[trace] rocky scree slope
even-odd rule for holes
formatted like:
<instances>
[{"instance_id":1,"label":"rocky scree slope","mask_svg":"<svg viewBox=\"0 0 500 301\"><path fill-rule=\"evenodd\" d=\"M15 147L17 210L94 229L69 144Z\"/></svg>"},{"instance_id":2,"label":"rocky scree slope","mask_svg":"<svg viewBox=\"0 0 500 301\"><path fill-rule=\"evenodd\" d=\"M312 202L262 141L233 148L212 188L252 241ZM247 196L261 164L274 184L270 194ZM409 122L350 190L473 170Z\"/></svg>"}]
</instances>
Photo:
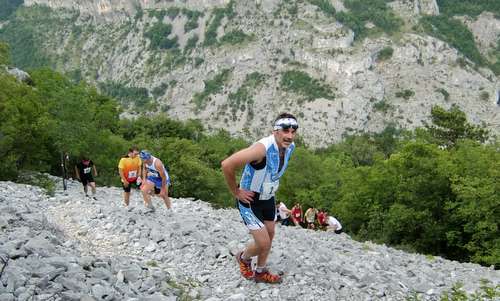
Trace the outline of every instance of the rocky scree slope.
<instances>
[{"instance_id":1,"label":"rocky scree slope","mask_svg":"<svg viewBox=\"0 0 500 301\"><path fill-rule=\"evenodd\" d=\"M59 70L75 75L106 89L136 92L153 100L123 103L129 108L125 116L131 117L139 110L154 113L165 113L179 119L199 118L208 129L224 128L235 134L242 134L255 138L266 132L270 122L280 111L292 111L300 118L302 135L311 146L323 146L341 139L344 134L380 131L389 124L411 129L422 125L429 118L431 106L437 104L447 108L456 103L474 123L484 123L496 133L500 133L500 78L487 68L476 67L454 48L442 41L413 29L423 15L439 15L439 8L435 0L392 1L387 6L405 22L400 33L391 37L383 34L356 40L353 31L308 1L237 1L209 0L169 1L122 1L96 0L80 2L69 0L25 0L23 11L16 17L21 23L32 24L37 50L46 55ZM500 21L491 13L485 12L476 19L459 18L472 32L482 54L495 53L500 35ZM347 11L342 0L329 1L337 12ZM389 58L381 59L381 52L390 48L393 52ZM304 90L298 88L300 80L305 86ZM367 22L366 27L375 26Z\"/></svg>"},{"instance_id":2,"label":"rocky scree slope","mask_svg":"<svg viewBox=\"0 0 500 301\"><path fill-rule=\"evenodd\" d=\"M440 258L406 253L380 245L353 241L348 235L278 226L269 264L271 269L284 272L284 282L278 285L256 284L241 277L233 256L247 241L249 236L235 209L213 209L205 202L186 199L173 199L173 210L167 210L156 198L157 211L147 214L138 193L134 191L131 200L132 211L123 208L120 189L99 187L96 201L84 198L80 183L70 182L68 191L63 191L60 186L53 197L47 196L40 188L8 182L0 182L0 300L253 300L318 300L326 298L330 300L402 300L415 294L422 300L438 300L441 293L460 281L469 292L478 290L481 279L487 279L492 286L500 283L500 272L474 264L453 262Z\"/></svg>"}]
</instances>

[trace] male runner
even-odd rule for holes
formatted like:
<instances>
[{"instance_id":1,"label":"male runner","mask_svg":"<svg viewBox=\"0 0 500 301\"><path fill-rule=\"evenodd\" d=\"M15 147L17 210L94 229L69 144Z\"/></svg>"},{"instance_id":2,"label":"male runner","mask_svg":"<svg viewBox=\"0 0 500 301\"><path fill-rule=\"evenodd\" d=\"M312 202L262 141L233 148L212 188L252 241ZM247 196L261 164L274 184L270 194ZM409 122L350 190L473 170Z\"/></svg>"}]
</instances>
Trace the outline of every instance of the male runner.
<instances>
[{"instance_id":1,"label":"male runner","mask_svg":"<svg viewBox=\"0 0 500 301\"><path fill-rule=\"evenodd\" d=\"M224 160L221 165L229 190L237 200L237 204L242 218L253 237L253 242L249 243L245 249L236 254L242 276L247 279L253 279L257 282L276 283L281 282L281 277L271 272L265 267L275 233L275 227L276 213L274 196L279 185L279 180L285 171L292 153L295 147L294 140L298 126L296 118L292 114L282 113L275 120L272 134L260 140L249 147L235 153ZM244 168L239 187L236 182L236 170L244 165ZM252 256L257 256L257 266L254 273L251 268L251 260Z\"/></svg>"},{"instance_id":2,"label":"male runner","mask_svg":"<svg viewBox=\"0 0 500 301\"><path fill-rule=\"evenodd\" d=\"M139 153L141 159L143 162L143 174L146 178L142 184L141 189L146 207L151 211L155 210L151 202L150 192L154 189L155 194L159 194L159 195L163 200L167 208L170 209L171 207L171 201L168 195L168 186L170 183L170 179L166 169L163 164L161 160L153 156L147 151L144 150Z\"/></svg>"}]
</instances>

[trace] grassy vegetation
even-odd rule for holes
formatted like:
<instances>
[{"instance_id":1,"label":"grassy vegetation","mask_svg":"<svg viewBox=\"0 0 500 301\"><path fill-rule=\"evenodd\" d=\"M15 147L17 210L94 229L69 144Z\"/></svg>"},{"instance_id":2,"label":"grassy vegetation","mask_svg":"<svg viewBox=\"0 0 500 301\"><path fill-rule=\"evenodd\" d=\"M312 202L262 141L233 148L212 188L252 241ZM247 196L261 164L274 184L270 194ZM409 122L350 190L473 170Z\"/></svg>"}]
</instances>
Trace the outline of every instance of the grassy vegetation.
<instances>
[{"instance_id":1,"label":"grassy vegetation","mask_svg":"<svg viewBox=\"0 0 500 301\"><path fill-rule=\"evenodd\" d=\"M189 53L194 49L195 49L199 39L197 34L188 39L184 48L184 53Z\"/></svg>"},{"instance_id":2,"label":"grassy vegetation","mask_svg":"<svg viewBox=\"0 0 500 301\"><path fill-rule=\"evenodd\" d=\"M385 114L388 110L392 109L392 105L390 105L385 99L378 102L374 103L373 108L377 111L384 112Z\"/></svg>"},{"instance_id":3,"label":"grassy vegetation","mask_svg":"<svg viewBox=\"0 0 500 301\"><path fill-rule=\"evenodd\" d=\"M153 87L152 93L153 97L157 98L164 95L166 92L168 88L168 83L161 83L160 85L154 88Z\"/></svg>"},{"instance_id":4,"label":"grassy vegetation","mask_svg":"<svg viewBox=\"0 0 500 301\"><path fill-rule=\"evenodd\" d=\"M7 20L10 15L21 5L22 5L24 1L22 0L3 0L1 1L0 2L0 21Z\"/></svg>"},{"instance_id":5,"label":"grassy vegetation","mask_svg":"<svg viewBox=\"0 0 500 301\"><path fill-rule=\"evenodd\" d=\"M150 28L143 35L150 40L150 49L154 50L155 49L168 49L177 48L178 44L177 42L178 38L176 36L170 40L168 37L172 31L172 25L163 23L162 21L158 21Z\"/></svg>"},{"instance_id":6,"label":"grassy vegetation","mask_svg":"<svg viewBox=\"0 0 500 301\"><path fill-rule=\"evenodd\" d=\"M404 89L406 90L396 92L395 95L396 97L400 98L404 98L406 100L410 99L415 93L414 91L408 89Z\"/></svg>"},{"instance_id":7,"label":"grassy vegetation","mask_svg":"<svg viewBox=\"0 0 500 301\"><path fill-rule=\"evenodd\" d=\"M103 94L110 96L119 100L127 108L131 103L137 108L143 108L148 105L151 101L147 88L132 87L128 87L123 84L116 82L106 81L108 82L99 83L99 87Z\"/></svg>"},{"instance_id":8,"label":"grassy vegetation","mask_svg":"<svg viewBox=\"0 0 500 301\"><path fill-rule=\"evenodd\" d=\"M18 176L17 182L20 183L37 186L44 189L45 193L50 196L54 196L56 187L56 183L52 180L50 178L47 174L36 172L23 172Z\"/></svg>"},{"instance_id":9,"label":"grassy vegetation","mask_svg":"<svg viewBox=\"0 0 500 301\"><path fill-rule=\"evenodd\" d=\"M253 112L252 107L254 101L253 96L255 90L265 82L266 76L258 72L252 72L254 73L247 74L243 83L238 89L235 93L230 93L228 97L229 101L229 105L231 109L234 120L237 110L245 111L247 108L249 116L253 116Z\"/></svg>"},{"instance_id":10,"label":"grassy vegetation","mask_svg":"<svg viewBox=\"0 0 500 301\"><path fill-rule=\"evenodd\" d=\"M235 1L231 0L226 7L222 8L215 8L212 13L210 20L206 28L205 35L204 45L209 46L217 44L217 30L221 24L224 17L231 19L235 15L234 8L234 2Z\"/></svg>"},{"instance_id":11,"label":"grassy vegetation","mask_svg":"<svg viewBox=\"0 0 500 301\"><path fill-rule=\"evenodd\" d=\"M397 17L387 5L385 0L373 0L369 1L359 0L348 0L344 1L344 6L350 10L349 11L343 12L338 12L335 16L339 22L343 23L354 31L356 40L360 40L372 33L382 31L388 34L391 34L397 32L403 23L401 19ZM370 22L376 27L372 29L368 29L365 25Z\"/></svg>"},{"instance_id":12,"label":"grassy vegetation","mask_svg":"<svg viewBox=\"0 0 500 301\"><path fill-rule=\"evenodd\" d=\"M252 36L246 34L242 31L240 30L232 30L234 31L227 32L220 40L220 44L229 44L233 45L240 44L247 40L251 40Z\"/></svg>"},{"instance_id":13,"label":"grassy vegetation","mask_svg":"<svg viewBox=\"0 0 500 301\"><path fill-rule=\"evenodd\" d=\"M469 294L463 288L463 284L459 282L455 283L451 289L443 292L440 297L439 301L476 301L497 300L500 296L500 285L495 285L485 279L481 280L480 288L474 292ZM423 300L416 294L407 297L406 300L409 301L418 301Z\"/></svg>"},{"instance_id":14,"label":"grassy vegetation","mask_svg":"<svg viewBox=\"0 0 500 301\"><path fill-rule=\"evenodd\" d=\"M442 94L446 102L447 100L448 102L450 95L444 88L439 88L435 90L437 91L435 92L438 92Z\"/></svg>"},{"instance_id":15,"label":"grassy vegetation","mask_svg":"<svg viewBox=\"0 0 500 301\"><path fill-rule=\"evenodd\" d=\"M183 7L182 12L187 18L188 19L184 26L185 33L186 32L188 32L198 27L198 22L199 18L204 14L202 12L194 10L190 10Z\"/></svg>"},{"instance_id":16,"label":"grassy vegetation","mask_svg":"<svg viewBox=\"0 0 500 301\"><path fill-rule=\"evenodd\" d=\"M291 0L284 0L279 2L279 4L277 8L273 13L274 17L276 18L280 17L289 18L293 19L297 17L298 9L297 1Z\"/></svg>"},{"instance_id":17,"label":"grassy vegetation","mask_svg":"<svg viewBox=\"0 0 500 301\"><path fill-rule=\"evenodd\" d=\"M500 16L500 1L484 0L436 0L439 7L441 14L450 15L468 15L474 17L480 14L484 11L488 11L494 13L497 18Z\"/></svg>"},{"instance_id":18,"label":"grassy vegetation","mask_svg":"<svg viewBox=\"0 0 500 301\"><path fill-rule=\"evenodd\" d=\"M148 13L149 16L152 17L156 17L158 21L162 22L165 16L166 14L167 16L167 11L163 10L149 10Z\"/></svg>"},{"instance_id":19,"label":"grassy vegetation","mask_svg":"<svg viewBox=\"0 0 500 301\"><path fill-rule=\"evenodd\" d=\"M308 2L318 7L325 15L330 16L334 16L336 12L334 8L329 0L308 0Z\"/></svg>"},{"instance_id":20,"label":"grassy vegetation","mask_svg":"<svg viewBox=\"0 0 500 301\"><path fill-rule=\"evenodd\" d=\"M208 99L210 95L220 93L223 89L224 85L229 79L233 69L224 69L210 80L204 80L205 87L203 91L198 93L195 93L192 100L195 104L197 109L201 109L205 107Z\"/></svg>"},{"instance_id":21,"label":"grassy vegetation","mask_svg":"<svg viewBox=\"0 0 500 301\"><path fill-rule=\"evenodd\" d=\"M386 47L385 47L381 50L379 52L377 56L377 60L379 61L383 61L387 60L391 58L393 54L393 48L389 46L388 46Z\"/></svg>"},{"instance_id":22,"label":"grassy vegetation","mask_svg":"<svg viewBox=\"0 0 500 301\"><path fill-rule=\"evenodd\" d=\"M323 84L318 80L311 77L305 72L297 70L291 70L285 72L282 76L280 84L283 90L295 93L300 95L304 97L308 101L312 101L318 98L323 98L332 100L336 98L332 89L332 88L325 84Z\"/></svg>"},{"instance_id":23,"label":"grassy vegetation","mask_svg":"<svg viewBox=\"0 0 500 301\"><path fill-rule=\"evenodd\" d=\"M20 6L14 15L12 15L10 21L3 26L0 30L0 40L7 42L10 46L11 62L17 67L29 70L29 69L53 65L53 59L43 50L46 46L45 43L50 40L49 33L55 31L60 28L68 27L75 22L73 17L64 15L56 16L50 8L44 6L24 7Z\"/></svg>"},{"instance_id":24,"label":"grassy vegetation","mask_svg":"<svg viewBox=\"0 0 500 301\"><path fill-rule=\"evenodd\" d=\"M449 43L453 47L459 50L462 54L473 62L479 65L483 65L487 62L485 60L477 48L473 35L470 31L461 21L449 18L446 16L440 15L442 16L426 16L420 19L420 23L425 31L428 34Z\"/></svg>"}]
</instances>

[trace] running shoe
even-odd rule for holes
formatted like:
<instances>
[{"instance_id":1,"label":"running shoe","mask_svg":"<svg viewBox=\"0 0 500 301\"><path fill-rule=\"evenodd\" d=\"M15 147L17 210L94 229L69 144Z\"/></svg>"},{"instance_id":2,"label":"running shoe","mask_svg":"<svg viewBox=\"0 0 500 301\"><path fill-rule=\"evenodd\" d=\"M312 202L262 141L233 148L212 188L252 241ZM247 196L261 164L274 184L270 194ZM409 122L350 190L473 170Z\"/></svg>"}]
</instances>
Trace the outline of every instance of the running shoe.
<instances>
[{"instance_id":1,"label":"running shoe","mask_svg":"<svg viewBox=\"0 0 500 301\"><path fill-rule=\"evenodd\" d=\"M276 274L272 274L269 270L265 269L260 273L256 272L255 273L254 278L255 282L260 283L272 283L270 284L276 283L280 283L282 282L282 278L278 275Z\"/></svg>"},{"instance_id":2,"label":"running shoe","mask_svg":"<svg viewBox=\"0 0 500 301\"><path fill-rule=\"evenodd\" d=\"M239 265L241 275L246 279L251 279L254 277L254 273L252 270L251 265L251 261L249 260L245 260L241 257L243 252L242 250L235 255L237 261Z\"/></svg>"}]
</instances>

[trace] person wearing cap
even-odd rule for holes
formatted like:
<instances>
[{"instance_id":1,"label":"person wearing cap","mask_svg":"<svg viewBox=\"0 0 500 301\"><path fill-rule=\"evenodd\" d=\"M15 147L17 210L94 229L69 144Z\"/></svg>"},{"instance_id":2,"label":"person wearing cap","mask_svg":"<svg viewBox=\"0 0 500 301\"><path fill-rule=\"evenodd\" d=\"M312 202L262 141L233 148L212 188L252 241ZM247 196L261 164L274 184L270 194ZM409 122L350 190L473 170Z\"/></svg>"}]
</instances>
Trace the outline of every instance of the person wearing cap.
<instances>
[{"instance_id":1,"label":"person wearing cap","mask_svg":"<svg viewBox=\"0 0 500 301\"><path fill-rule=\"evenodd\" d=\"M246 248L236 254L236 259L239 265L241 275L247 279L252 279L257 282L274 283L281 283L281 276L270 272L266 267L267 259L269 255L275 233L276 207L274 197L279 185L279 180L285 171L291 156L295 148L294 140L298 126L297 119L289 113L282 113L275 120L272 134L260 140L249 147L238 151L222 161L221 166L228 188L237 201L237 205L243 220L253 238L253 242L247 244ZM236 170L244 166L244 170L238 187L236 180ZM255 272L251 269L251 259L257 255L257 264Z\"/></svg>"},{"instance_id":2,"label":"person wearing cap","mask_svg":"<svg viewBox=\"0 0 500 301\"><path fill-rule=\"evenodd\" d=\"M138 155L139 151L137 147L133 146L134 147L129 148L127 155L120 159L118 166L119 174L121 179L122 185L124 191L124 195L123 193L125 207L128 208L129 205L130 193L132 187L137 188L141 184L142 162Z\"/></svg>"},{"instance_id":3,"label":"person wearing cap","mask_svg":"<svg viewBox=\"0 0 500 301\"><path fill-rule=\"evenodd\" d=\"M141 184L141 189L146 207L153 211L154 211L154 207L151 202L151 198L150 193L154 189L155 194L157 194L163 199L164 203L168 209L171 209L171 201L168 195L168 185L170 185L170 179L167 171L164 165L161 160L151 155L148 151L142 150L139 154L140 158L143 163L143 169L142 174L145 178L142 185Z\"/></svg>"},{"instance_id":4,"label":"person wearing cap","mask_svg":"<svg viewBox=\"0 0 500 301\"><path fill-rule=\"evenodd\" d=\"M92 196L95 201L96 199L96 185L95 181L93 177L97 177L97 171L95 166L93 162L87 156L83 155L80 162L75 165L75 174L78 180L82 183L84 190L85 196L89 198L87 185L91 185Z\"/></svg>"}]
</instances>

